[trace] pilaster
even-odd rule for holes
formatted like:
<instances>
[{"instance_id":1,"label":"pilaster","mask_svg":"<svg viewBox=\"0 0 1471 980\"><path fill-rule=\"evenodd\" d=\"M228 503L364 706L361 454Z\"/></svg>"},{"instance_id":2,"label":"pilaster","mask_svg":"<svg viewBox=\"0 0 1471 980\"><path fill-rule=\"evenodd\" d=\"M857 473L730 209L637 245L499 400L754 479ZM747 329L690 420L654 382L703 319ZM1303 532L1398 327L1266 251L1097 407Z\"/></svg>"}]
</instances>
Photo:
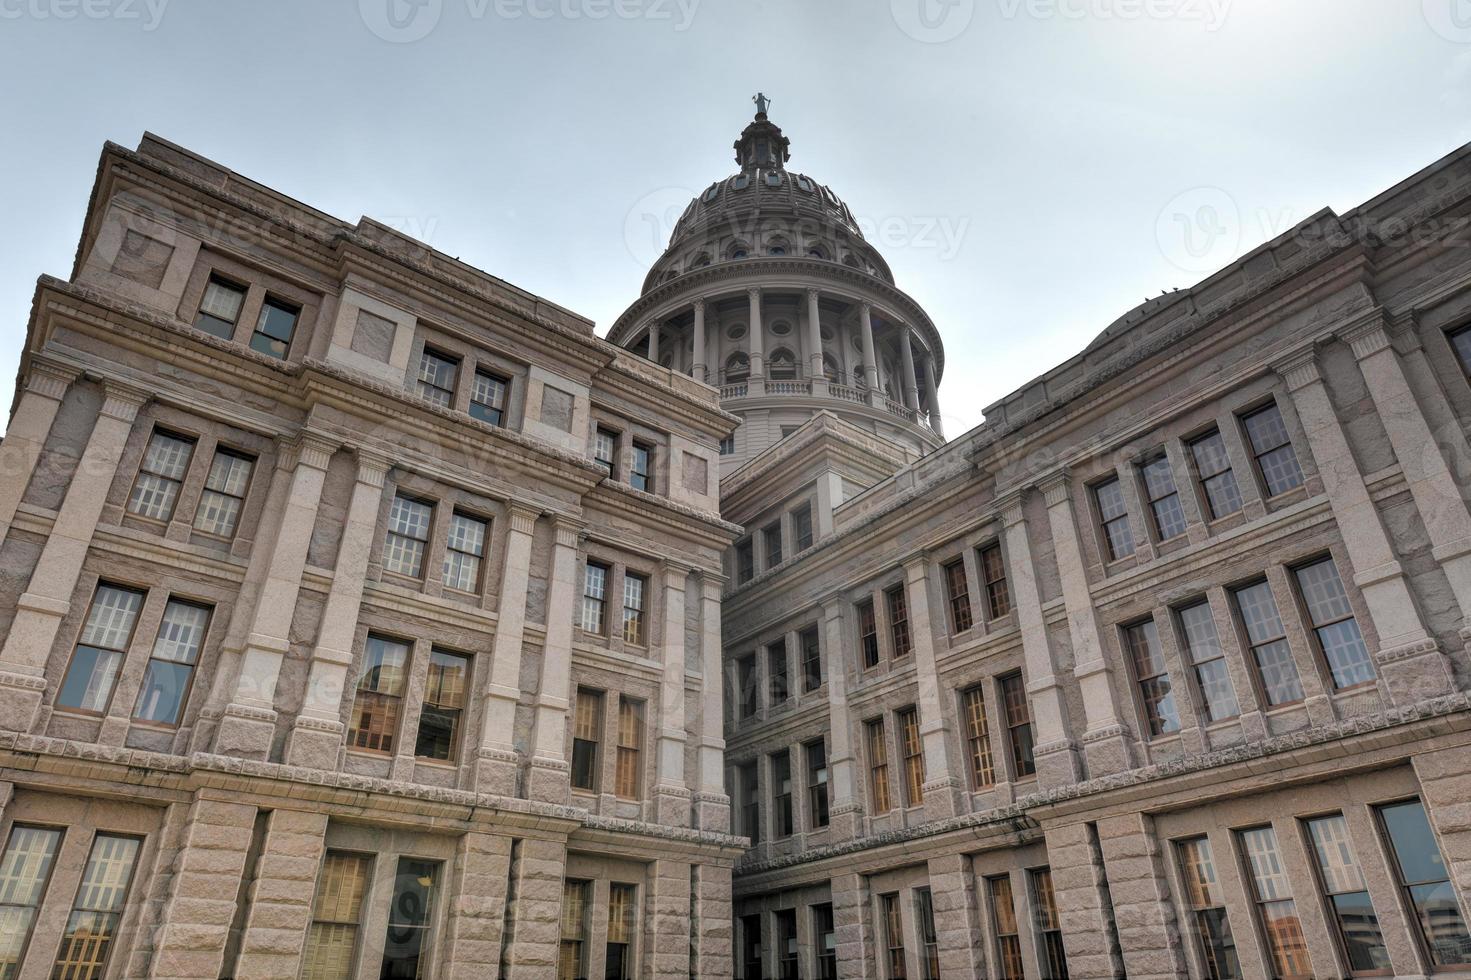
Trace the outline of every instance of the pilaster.
<instances>
[{"instance_id":1,"label":"pilaster","mask_svg":"<svg viewBox=\"0 0 1471 980\"><path fill-rule=\"evenodd\" d=\"M835 842L856 838L862 822L862 812L856 796L856 766L847 702L848 671L844 648L844 610L846 605L841 596L830 596L822 602L822 641L829 707L828 755L830 803L829 839Z\"/></svg>"},{"instance_id":2,"label":"pilaster","mask_svg":"<svg viewBox=\"0 0 1471 980\"><path fill-rule=\"evenodd\" d=\"M0 445L0 545L3 545L15 513L28 486L63 399L70 386L79 376L78 371L34 360Z\"/></svg>"},{"instance_id":3,"label":"pilaster","mask_svg":"<svg viewBox=\"0 0 1471 980\"><path fill-rule=\"evenodd\" d=\"M685 592L689 566L666 560L661 571L664 615L661 640L663 672L661 682L657 765L658 775L652 793L656 822L662 825L688 827L690 823L691 795L685 781L684 769L686 737L684 676L686 663L685 636Z\"/></svg>"},{"instance_id":4,"label":"pilaster","mask_svg":"<svg viewBox=\"0 0 1471 980\"><path fill-rule=\"evenodd\" d=\"M492 643L492 661L485 690L481 694L484 706L481 730L475 762L474 788L480 792L509 797L517 796L520 756L514 742L515 711L520 698L521 651L523 647L532 540L539 512L513 504L509 509L507 539L495 636Z\"/></svg>"},{"instance_id":5,"label":"pilaster","mask_svg":"<svg viewBox=\"0 0 1471 980\"><path fill-rule=\"evenodd\" d=\"M570 767L565 755L566 723L571 700L572 618L576 605L578 547L582 529L580 524L558 517L553 522L554 537L551 564L551 579L548 590L546 634L534 725L535 734L527 781L527 798L566 805L570 803Z\"/></svg>"},{"instance_id":6,"label":"pilaster","mask_svg":"<svg viewBox=\"0 0 1471 980\"><path fill-rule=\"evenodd\" d=\"M933 628L928 589L929 560L920 555L904 564L909 623L916 671L920 728L924 748L925 780L923 787L925 814L928 820L951 818L963 811L963 784L955 775L949 762L948 729L936 663Z\"/></svg>"},{"instance_id":7,"label":"pilaster","mask_svg":"<svg viewBox=\"0 0 1471 980\"><path fill-rule=\"evenodd\" d=\"M730 802L724 784L724 689L722 680L723 660L721 642L721 596L722 578L707 571L702 573L700 589L701 615L701 725L699 750L700 788L694 799L694 825L702 830L724 833L729 832L731 823Z\"/></svg>"}]
</instances>

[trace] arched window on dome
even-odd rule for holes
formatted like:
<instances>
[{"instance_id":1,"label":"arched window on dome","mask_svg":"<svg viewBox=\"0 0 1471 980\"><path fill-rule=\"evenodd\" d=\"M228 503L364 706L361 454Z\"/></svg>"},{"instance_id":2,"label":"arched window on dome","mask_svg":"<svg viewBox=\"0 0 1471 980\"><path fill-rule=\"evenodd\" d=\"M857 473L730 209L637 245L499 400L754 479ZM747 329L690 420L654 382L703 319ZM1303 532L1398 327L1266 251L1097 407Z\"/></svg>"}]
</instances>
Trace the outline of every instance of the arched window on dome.
<instances>
[{"instance_id":1,"label":"arched window on dome","mask_svg":"<svg viewBox=\"0 0 1471 980\"><path fill-rule=\"evenodd\" d=\"M787 255L787 246L783 243L774 243L768 246L767 252L768 256L779 257Z\"/></svg>"},{"instance_id":2,"label":"arched window on dome","mask_svg":"<svg viewBox=\"0 0 1471 980\"><path fill-rule=\"evenodd\" d=\"M862 268L857 258L852 253L848 253L843 260L843 264L852 268Z\"/></svg>"},{"instance_id":3,"label":"arched window on dome","mask_svg":"<svg viewBox=\"0 0 1471 980\"><path fill-rule=\"evenodd\" d=\"M750 375L750 365L748 355L742 352L735 352L726 360L723 373L724 377L724 383L739 383L747 381Z\"/></svg>"},{"instance_id":4,"label":"arched window on dome","mask_svg":"<svg viewBox=\"0 0 1471 980\"><path fill-rule=\"evenodd\" d=\"M702 268L710 265L711 261L709 254L705 252L701 252L692 259L690 265L690 269Z\"/></svg>"},{"instance_id":5,"label":"arched window on dome","mask_svg":"<svg viewBox=\"0 0 1471 980\"><path fill-rule=\"evenodd\" d=\"M733 260L746 259L749 255L749 245L741 241L733 242L728 251L728 258Z\"/></svg>"},{"instance_id":6,"label":"arched window on dome","mask_svg":"<svg viewBox=\"0 0 1471 980\"><path fill-rule=\"evenodd\" d=\"M854 368L852 372L852 383L854 387L861 389L866 389L866 376L864 368L861 365Z\"/></svg>"},{"instance_id":7,"label":"arched window on dome","mask_svg":"<svg viewBox=\"0 0 1471 980\"><path fill-rule=\"evenodd\" d=\"M672 267L664 272L660 279L661 282L667 282L675 278L677 278L680 273L677 267Z\"/></svg>"},{"instance_id":8,"label":"arched window on dome","mask_svg":"<svg viewBox=\"0 0 1471 980\"><path fill-rule=\"evenodd\" d=\"M798 175L796 178L796 186L802 191L810 193L814 191L814 184L810 179L804 175Z\"/></svg>"},{"instance_id":9,"label":"arched window on dome","mask_svg":"<svg viewBox=\"0 0 1471 980\"><path fill-rule=\"evenodd\" d=\"M807 256L813 258L823 260L829 259L830 254L826 246L820 242L810 244L807 249Z\"/></svg>"},{"instance_id":10,"label":"arched window on dome","mask_svg":"<svg viewBox=\"0 0 1471 980\"><path fill-rule=\"evenodd\" d=\"M826 380L832 383L841 383L842 379L842 371L835 358L828 354L824 354L822 360L823 370Z\"/></svg>"},{"instance_id":11,"label":"arched window on dome","mask_svg":"<svg viewBox=\"0 0 1471 980\"><path fill-rule=\"evenodd\" d=\"M782 347L773 350L768 359L768 377L773 381L790 380L796 380L797 374L796 358L790 349Z\"/></svg>"}]
</instances>

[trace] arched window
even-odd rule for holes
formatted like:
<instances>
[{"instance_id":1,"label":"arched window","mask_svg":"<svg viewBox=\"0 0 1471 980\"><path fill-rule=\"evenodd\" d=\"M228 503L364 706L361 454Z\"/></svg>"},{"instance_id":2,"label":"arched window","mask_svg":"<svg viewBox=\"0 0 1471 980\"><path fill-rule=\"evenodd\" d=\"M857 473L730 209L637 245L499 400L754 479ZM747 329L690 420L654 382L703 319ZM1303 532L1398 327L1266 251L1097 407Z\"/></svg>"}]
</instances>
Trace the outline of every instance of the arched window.
<instances>
[{"instance_id":1,"label":"arched window","mask_svg":"<svg viewBox=\"0 0 1471 980\"><path fill-rule=\"evenodd\" d=\"M747 243L741 241L737 241L730 246L728 253L729 258L733 260L743 259L749 256L749 247Z\"/></svg>"},{"instance_id":2,"label":"arched window","mask_svg":"<svg viewBox=\"0 0 1471 980\"><path fill-rule=\"evenodd\" d=\"M709 254L702 251L692 259L690 265L690 269L706 267L710 265L711 261Z\"/></svg>"},{"instance_id":3,"label":"arched window","mask_svg":"<svg viewBox=\"0 0 1471 980\"><path fill-rule=\"evenodd\" d=\"M827 248L821 243L813 243L807 247L807 256L817 259L826 260L829 258L829 253Z\"/></svg>"},{"instance_id":4,"label":"arched window","mask_svg":"<svg viewBox=\"0 0 1471 980\"><path fill-rule=\"evenodd\" d=\"M669 281L675 278L679 275L679 270L676 268L671 268L666 271L663 274L660 281L665 282Z\"/></svg>"},{"instance_id":5,"label":"arched window","mask_svg":"<svg viewBox=\"0 0 1471 980\"><path fill-rule=\"evenodd\" d=\"M860 263L854 255L850 253L844 257L843 264L852 268L861 268Z\"/></svg>"},{"instance_id":6,"label":"arched window","mask_svg":"<svg viewBox=\"0 0 1471 980\"><path fill-rule=\"evenodd\" d=\"M724 371L724 383L738 383L748 380L750 372L750 367L748 355L740 351L731 355L726 361Z\"/></svg>"},{"instance_id":7,"label":"arched window","mask_svg":"<svg viewBox=\"0 0 1471 980\"><path fill-rule=\"evenodd\" d=\"M824 354L822 359L823 369L825 377L829 382L836 383L841 383L842 379L842 374L841 369L836 360L830 355Z\"/></svg>"},{"instance_id":8,"label":"arched window","mask_svg":"<svg viewBox=\"0 0 1471 980\"><path fill-rule=\"evenodd\" d=\"M775 257L785 256L787 253L786 246L779 244L775 244L768 247L768 255Z\"/></svg>"},{"instance_id":9,"label":"arched window","mask_svg":"<svg viewBox=\"0 0 1471 980\"><path fill-rule=\"evenodd\" d=\"M866 377L864 368L861 365L854 368L852 372L854 387L862 389L866 387Z\"/></svg>"},{"instance_id":10,"label":"arched window","mask_svg":"<svg viewBox=\"0 0 1471 980\"><path fill-rule=\"evenodd\" d=\"M768 376L773 380L795 380L797 376L796 360L792 351L784 347L775 349L768 358Z\"/></svg>"}]
</instances>

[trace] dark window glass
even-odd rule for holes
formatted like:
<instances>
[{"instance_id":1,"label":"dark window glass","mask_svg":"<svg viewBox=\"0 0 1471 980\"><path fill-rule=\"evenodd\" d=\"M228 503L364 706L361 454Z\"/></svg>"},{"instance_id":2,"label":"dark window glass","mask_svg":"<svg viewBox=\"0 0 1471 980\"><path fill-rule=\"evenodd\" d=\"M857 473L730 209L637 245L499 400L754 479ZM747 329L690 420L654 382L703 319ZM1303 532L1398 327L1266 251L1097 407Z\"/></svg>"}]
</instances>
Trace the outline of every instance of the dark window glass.
<instances>
[{"instance_id":1,"label":"dark window glass","mask_svg":"<svg viewBox=\"0 0 1471 980\"><path fill-rule=\"evenodd\" d=\"M1094 493L1108 554L1108 560L1117 560L1134 554L1135 547L1121 483L1117 477L1094 486Z\"/></svg>"},{"instance_id":2,"label":"dark window glass","mask_svg":"<svg viewBox=\"0 0 1471 980\"><path fill-rule=\"evenodd\" d=\"M818 689L823 682L820 641L818 628L814 626L803 630L799 635L799 642L801 650L804 693L809 693Z\"/></svg>"},{"instance_id":3,"label":"dark window glass","mask_svg":"<svg viewBox=\"0 0 1471 980\"><path fill-rule=\"evenodd\" d=\"M1240 511L1242 506L1239 490L1221 434L1217 429L1194 440L1189 445L1201 487L1206 499L1210 518L1217 519Z\"/></svg>"},{"instance_id":4,"label":"dark window glass","mask_svg":"<svg viewBox=\"0 0 1471 980\"><path fill-rule=\"evenodd\" d=\"M813 829L825 827L829 824L828 769L825 742L820 739L805 746L807 770L807 784L809 796L809 812Z\"/></svg>"},{"instance_id":5,"label":"dark window glass","mask_svg":"<svg viewBox=\"0 0 1471 980\"><path fill-rule=\"evenodd\" d=\"M790 692L789 687L788 655L785 638L767 647L768 661L768 695L771 704L776 705L788 700Z\"/></svg>"},{"instance_id":6,"label":"dark window glass","mask_svg":"<svg viewBox=\"0 0 1471 980\"><path fill-rule=\"evenodd\" d=\"M1010 612L1012 605L1002 552L999 544L992 544L981 549L979 553L979 565L985 588L990 618L994 620L1004 616Z\"/></svg>"},{"instance_id":7,"label":"dark window glass","mask_svg":"<svg viewBox=\"0 0 1471 980\"><path fill-rule=\"evenodd\" d=\"M617 472L617 433L599 426L595 433L595 440L594 451L595 461L607 469L610 475L616 478Z\"/></svg>"},{"instance_id":8,"label":"dark window glass","mask_svg":"<svg viewBox=\"0 0 1471 980\"><path fill-rule=\"evenodd\" d=\"M204 292L195 322L196 328L224 340L232 339L246 295L246 289L217 276L211 276Z\"/></svg>"},{"instance_id":9,"label":"dark window glass","mask_svg":"<svg viewBox=\"0 0 1471 980\"><path fill-rule=\"evenodd\" d=\"M1165 456L1160 456L1140 466L1140 471L1157 534L1160 540L1169 540L1186 532L1186 522L1169 459Z\"/></svg>"},{"instance_id":10,"label":"dark window glass","mask_svg":"<svg viewBox=\"0 0 1471 980\"><path fill-rule=\"evenodd\" d=\"M1206 720L1211 723L1239 715L1239 707L1209 602L1202 600L1178 611L1179 622L1184 636L1186 652L1193 669Z\"/></svg>"},{"instance_id":11,"label":"dark window glass","mask_svg":"<svg viewBox=\"0 0 1471 980\"><path fill-rule=\"evenodd\" d=\"M794 829L793 792L790 756L785 750L771 756L771 767L773 810L773 820L772 833L774 838L778 839L790 836Z\"/></svg>"},{"instance_id":12,"label":"dark window glass","mask_svg":"<svg viewBox=\"0 0 1471 980\"><path fill-rule=\"evenodd\" d=\"M736 553L738 583L744 583L750 581L754 576L755 569L754 546L752 539L745 539L737 544Z\"/></svg>"},{"instance_id":13,"label":"dark window glass","mask_svg":"<svg viewBox=\"0 0 1471 980\"><path fill-rule=\"evenodd\" d=\"M1191 924L1205 965L1207 980L1240 980L1242 973L1236 946L1229 922L1223 892L1218 882L1213 853L1209 839L1202 836L1178 842L1178 849L1181 871L1185 883L1186 901L1191 913Z\"/></svg>"},{"instance_id":14,"label":"dark window glass","mask_svg":"<svg viewBox=\"0 0 1471 980\"><path fill-rule=\"evenodd\" d=\"M1158 736L1178 731L1180 727L1170 679L1154 620L1150 619L1125 628L1125 638L1149 729L1151 736Z\"/></svg>"},{"instance_id":15,"label":"dark window glass","mask_svg":"<svg viewBox=\"0 0 1471 980\"><path fill-rule=\"evenodd\" d=\"M1274 496L1294 489L1303 483L1303 475L1279 407L1274 403L1241 418L1268 496Z\"/></svg>"},{"instance_id":16,"label":"dark window glass","mask_svg":"<svg viewBox=\"0 0 1471 980\"><path fill-rule=\"evenodd\" d=\"M212 608L171 598L167 604L138 695L133 714L136 720L167 726L178 724L211 617Z\"/></svg>"},{"instance_id":17,"label":"dark window glass","mask_svg":"<svg viewBox=\"0 0 1471 980\"><path fill-rule=\"evenodd\" d=\"M748 915L741 918L741 980L762 980L762 960L761 915Z\"/></svg>"},{"instance_id":18,"label":"dark window glass","mask_svg":"<svg viewBox=\"0 0 1471 980\"><path fill-rule=\"evenodd\" d=\"M762 529L762 535L765 551L765 569L771 569L781 564L783 556L781 526L780 521L775 521Z\"/></svg>"},{"instance_id":19,"label":"dark window glass","mask_svg":"<svg viewBox=\"0 0 1471 980\"><path fill-rule=\"evenodd\" d=\"M1376 913L1367 890L1367 885L1358 867L1349 836L1347 822L1340 813L1307 820L1307 826L1320 882L1341 943L1353 971L1390 971L1391 965Z\"/></svg>"},{"instance_id":20,"label":"dark window glass","mask_svg":"<svg viewBox=\"0 0 1471 980\"><path fill-rule=\"evenodd\" d=\"M791 511L792 529L794 545L794 550L800 553L813 545L813 532L811 504L807 503Z\"/></svg>"},{"instance_id":21,"label":"dark window glass","mask_svg":"<svg viewBox=\"0 0 1471 980\"><path fill-rule=\"evenodd\" d=\"M635 967L631 960L632 946L636 935L637 885L616 883L610 883L608 918L608 926L604 976L605 980L631 980Z\"/></svg>"},{"instance_id":22,"label":"dark window glass","mask_svg":"<svg viewBox=\"0 0 1471 980\"><path fill-rule=\"evenodd\" d=\"M444 761L456 761L458 742L470 679L470 662L468 657L435 648L431 652L415 750L416 757Z\"/></svg>"},{"instance_id":23,"label":"dark window glass","mask_svg":"<svg viewBox=\"0 0 1471 980\"><path fill-rule=\"evenodd\" d=\"M1070 980L1062 936L1061 925L1050 868L1039 868L1029 872L1035 922L1038 939L1039 955L1043 968L1043 975L1050 980Z\"/></svg>"},{"instance_id":24,"label":"dark window glass","mask_svg":"<svg viewBox=\"0 0 1471 980\"><path fill-rule=\"evenodd\" d=\"M799 951L795 908L775 911L778 980L796 980L799 976Z\"/></svg>"},{"instance_id":25,"label":"dark window glass","mask_svg":"<svg viewBox=\"0 0 1471 980\"><path fill-rule=\"evenodd\" d=\"M750 839L753 846L761 841L759 814L760 806L757 763L753 761L739 767L740 795L740 832Z\"/></svg>"},{"instance_id":26,"label":"dark window glass","mask_svg":"<svg viewBox=\"0 0 1471 980\"><path fill-rule=\"evenodd\" d=\"M1266 826L1239 832L1238 837L1247 865L1251 891L1276 977L1284 980L1300 978L1308 980L1314 976L1300 917L1297 913L1291 887L1273 828Z\"/></svg>"},{"instance_id":27,"label":"dark window glass","mask_svg":"<svg viewBox=\"0 0 1471 980\"><path fill-rule=\"evenodd\" d=\"M473 417L497 426L504 425L509 383L507 379L482 371L476 370L474 379L468 413Z\"/></svg>"},{"instance_id":28,"label":"dark window glass","mask_svg":"<svg viewBox=\"0 0 1471 980\"><path fill-rule=\"evenodd\" d=\"M987 879L987 883L991 907L993 931L996 940L1001 980L1024 980L1019 926L1015 910L1012 885L1009 876L1001 875Z\"/></svg>"},{"instance_id":29,"label":"dark window glass","mask_svg":"<svg viewBox=\"0 0 1471 980\"><path fill-rule=\"evenodd\" d=\"M1259 679L1269 706L1302 700L1304 695L1279 612L1268 581L1263 581L1235 590L1233 597L1249 640Z\"/></svg>"},{"instance_id":30,"label":"dark window glass","mask_svg":"<svg viewBox=\"0 0 1471 980\"><path fill-rule=\"evenodd\" d=\"M286 357L299 314L299 309L273 298L268 298L263 305L255 330L250 341L251 348L263 354L282 359Z\"/></svg>"},{"instance_id":31,"label":"dark window glass","mask_svg":"<svg viewBox=\"0 0 1471 980\"><path fill-rule=\"evenodd\" d=\"M1005 711L1014 772L1018 779L1035 774L1035 764L1033 752L1033 735L1029 703L1022 674L1015 673L1000 679L1000 684L1003 706Z\"/></svg>"},{"instance_id":32,"label":"dark window glass","mask_svg":"<svg viewBox=\"0 0 1471 980\"><path fill-rule=\"evenodd\" d=\"M417 392L419 396L440 407L449 408L453 403L455 391L455 382L459 364L458 360L426 347L421 352L417 378Z\"/></svg>"},{"instance_id":33,"label":"dark window glass","mask_svg":"<svg viewBox=\"0 0 1471 980\"><path fill-rule=\"evenodd\" d=\"M99 582L86 620L56 700L57 706L94 714L102 714L107 711L125 652L131 643L135 625L143 603L144 593Z\"/></svg>"},{"instance_id":34,"label":"dark window glass","mask_svg":"<svg viewBox=\"0 0 1471 980\"><path fill-rule=\"evenodd\" d=\"M886 951L887 973L888 980L907 980L905 949L898 893L889 893L881 896L883 935Z\"/></svg>"},{"instance_id":35,"label":"dark window glass","mask_svg":"<svg viewBox=\"0 0 1471 980\"><path fill-rule=\"evenodd\" d=\"M963 560L958 559L944 566L943 571L948 599L952 633L959 633L970 629L973 624L967 578Z\"/></svg>"},{"instance_id":36,"label":"dark window glass","mask_svg":"<svg viewBox=\"0 0 1471 980\"><path fill-rule=\"evenodd\" d=\"M1336 688L1341 689L1374 681L1375 671L1335 565L1330 557L1295 569L1294 575L1320 649L1329 667Z\"/></svg>"},{"instance_id":37,"label":"dark window glass","mask_svg":"<svg viewBox=\"0 0 1471 980\"><path fill-rule=\"evenodd\" d=\"M434 947L431 938L434 902L440 867L439 862L400 857L397 867L380 972L380 980L414 980L430 974L427 965Z\"/></svg>"},{"instance_id":38,"label":"dark window glass","mask_svg":"<svg viewBox=\"0 0 1471 980\"><path fill-rule=\"evenodd\" d=\"M1420 800L1411 800L1380 807L1379 812L1393 851L1398 880L1414 918L1419 936L1436 966L1471 965L1471 940L1457 895L1457 890L1450 880L1447 868Z\"/></svg>"},{"instance_id":39,"label":"dark window glass","mask_svg":"<svg viewBox=\"0 0 1471 980\"><path fill-rule=\"evenodd\" d=\"M922 951L921 958L922 980L940 980L938 940L934 917L932 894L930 889L926 887L914 889L915 911L915 924Z\"/></svg>"},{"instance_id":40,"label":"dark window glass","mask_svg":"<svg viewBox=\"0 0 1471 980\"><path fill-rule=\"evenodd\" d=\"M756 669L755 658L754 654L740 658L737 662L737 669L740 704L740 715L741 719L750 718L756 714L758 705L758 698L756 684Z\"/></svg>"},{"instance_id":41,"label":"dark window glass","mask_svg":"<svg viewBox=\"0 0 1471 980\"><path fill-rule=\"evenodd\" d=\"M1450 336L1451 343L1460 361L1464 371L1471 375L1471 327L1466 327L1457 331Z\"/></svg>"},{"instance_id":42,"label":"dark window glass","mask_svg":"<svg viewBox=\"0 0 1471 980\"><path fill-rule=\"evenodd\" d=\"M817 947L818 980L838 980L835 935L835 924L833 908L829 902L812 906L813 926Z\"/></svg>"},{"instance_id":43,"label":"dark window glass","mask_svg":"<svg viewBox=\"0 0 1471 980\"><path fill-rule=\"evenodd\" d=\"M649 445L634 442L632 453L632 464L629 480L630 485L636 489L652 493L654 489L652 470L653 449Z\"/></svg>"},{"instance_id":44,"label":"dark window glass","mask_svg":"<svg viewBox=\"0 0 1471 980\"><path fill-rule=\"evenodd\" d=\"M889 617L894 658L906 657L912 649L907 610L907 597L903 585L889 590L885 593L887 609Z\"/></svg>"},{"instance_id":45,"label":"dark window glass","mask_svg":"<svg viewBox=\"0 0 1471 980\"><path fill-rule=\"evenodd\" d=\"M575 788L596 792L599 784L599 747L603 732L603 692L580 688L577 692L573 723L573 748L571 764L571 785Z\"/></svg>"},{"instance_id":46,"label":"dark window glass","mask_svg":"<svg viewBox=\"0 0 1471 980\"><path fill-rule=\"evenodd\" d=\"M872 600L866 600L858 605L859 634L863 665L865 669L875 667L879 661L879 649L875 611Z\"/></svg>"}]
</instances>

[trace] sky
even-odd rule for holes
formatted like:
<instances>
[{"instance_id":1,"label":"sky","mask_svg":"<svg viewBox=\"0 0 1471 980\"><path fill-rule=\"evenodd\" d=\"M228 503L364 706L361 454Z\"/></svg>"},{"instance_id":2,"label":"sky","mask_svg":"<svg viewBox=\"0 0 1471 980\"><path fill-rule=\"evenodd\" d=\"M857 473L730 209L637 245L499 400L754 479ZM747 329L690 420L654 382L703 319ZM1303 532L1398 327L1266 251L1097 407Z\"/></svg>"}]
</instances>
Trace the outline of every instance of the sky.
<instances>
[{"instance_id":1,"label":"sky","mask_svg":"<svg viewBox=\"0 0 1471 980\"><path fill-rule=\"evenodd\" d=\"M982 421L984 407L1075 353L1124 312L1167 289L1186 286L1326 206L1344 212L1471 140L1471 0L193 0L0 0L0 127L9 148L0 158L0 404L9 406L37 275L68 276L103 141L135 146L146 129L349 222L364 214L595 320L601 334L632 300L690 196L734 170L731 147L761 90L792 145L791 167L833 187L889 261L899 285L925 307L942 334L948 356L939 396L951 437Z\"/></svg>"}]
</instances>

